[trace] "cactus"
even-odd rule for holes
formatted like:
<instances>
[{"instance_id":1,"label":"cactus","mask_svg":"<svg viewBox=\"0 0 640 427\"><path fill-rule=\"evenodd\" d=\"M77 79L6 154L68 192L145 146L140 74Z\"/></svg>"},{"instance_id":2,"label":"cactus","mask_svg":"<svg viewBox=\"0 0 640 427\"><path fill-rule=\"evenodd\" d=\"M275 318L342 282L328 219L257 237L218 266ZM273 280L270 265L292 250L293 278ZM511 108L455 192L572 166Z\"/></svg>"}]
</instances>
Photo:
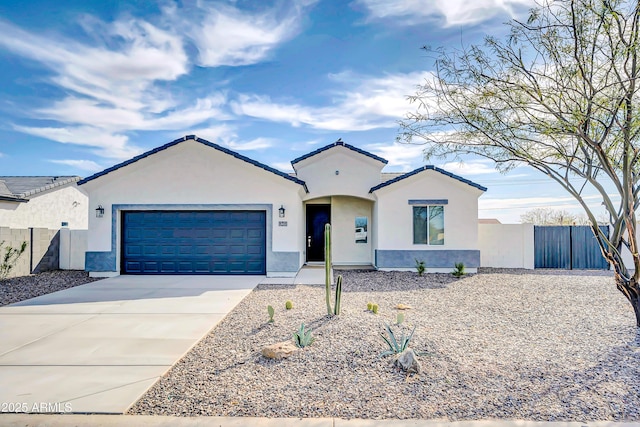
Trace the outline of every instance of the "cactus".
<instances>
[{"instance_id":1,"label":"cactus","mask_svg":"<svg viewBox=\"0 0 640 427\"><path fill-rule=\"evenodd\" d=\"M293 307L293 302L291 300L287 300L285 303L285 306L286 310L291 310Z\"/></svg>"},{"instance_id":2,"label":"cactus","mask_svg":"<svg viewBox=\"0 0 640 427\"><path fill-rule=\"evenodd\" d=\"M379 307L378 304L374 303L373 305L372 303L372 310L373 314L378 314Z\"/></svg>"},{"instance_id":3,"label":"cactus","mask_svg":"<svg viewBox=\"0 0 640 427\"><path fill-rule=\"evenodd\" d=\"M404 322L405 318L405 317L404 313L397 313L397 316L396 325L400 325Z\"/></svg>"},{"instance_id":4,"label":"cactus","mask_svg":"<svg viewBox=\"0 0 640 427\"><path fill-rule=\"evenodd\" d=\"M367 305L367 311L372 311L373 304L372 302L368 302Z\"/></svg>"},{"instance_id":5,"label":"cactus","mask_svg":"<svg viewBox=\"0 0 640 427\"><path fill-rule=\"evenodd\" d=\"M269 316L269 322L272 323L274 322L274 316L275 312L274 308L270 305L268 305L267 309Z\"/></svg>"},{"instance_id":6,"label":"cactus","mask_svg":"<svg viewBox=\"0 0 640 427\"><path fill-rule=\"evenodd\" d=\"M331 224L325 224L325 230L324 237L325 246L324 250L325 256L325 295L327 310L327 314L330 316L335 315L339 315L341 303L342 285L342 276L338 275L336 286L336 292L334 304L334 308L331 307L331 273L332 269L331 258Z\"/></svg>"},{"instance_id":7,"label":"cactus","mask_svg":"<svg viewBox=\"0 0 640 427\"><path fill-rule=\"evenodd\" d=\"M329 224L325 224L324 238L325 248L324 246L325 264L325 292L327 312L330 317L332 315L331 302L330 300L331 288L331 225Z\"/></svg>"},{"instance_id":8,"label":"cactus","mask_svg":"<svg viewBox=\"0 0 640 427\"><path fill-rule=\"evenodd\" d=\"M334 308L334 312L335 316L340 314L341 303L342 285L343 279L341 275L339 275L337 279L336 289L335 300Z\"/></svg>"}]
</instances>

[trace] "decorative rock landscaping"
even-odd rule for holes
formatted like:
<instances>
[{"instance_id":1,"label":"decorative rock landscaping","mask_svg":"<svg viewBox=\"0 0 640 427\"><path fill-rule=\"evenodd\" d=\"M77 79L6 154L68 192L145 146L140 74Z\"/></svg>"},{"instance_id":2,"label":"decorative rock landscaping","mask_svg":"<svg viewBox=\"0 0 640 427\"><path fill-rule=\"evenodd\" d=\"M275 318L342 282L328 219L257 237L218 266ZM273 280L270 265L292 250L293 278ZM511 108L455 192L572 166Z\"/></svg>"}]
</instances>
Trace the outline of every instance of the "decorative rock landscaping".
<instances>
[{"instance_id":1,"label":"decorative rock landscaping","mask_svg":"<svg viewBox=\"0 0 640 427\"><path fill-rule=\"evenodd\" d=\"M69 288L92 282L101 279L95 278L90 278L87 272L74 270L61 270L57 271L50 271L31 275L12 278L0 281L0 306L17 302Z\"/></svg>"},{"instance_id":2,"label":"decorative rock landscaping","mask_svg":"<svg viewBox=\"0 0 640 427\"><path fill-rule=\"evenodd\" d=\"M326 314L323 286L261 285L241 302L209 335L202 340L131 408L131 414L297 417L464 419L516 419L558 421L621 420L640 422L640 340L631 307L616 289L609 272L590 272L491 270L457 280L448 274L426 274L423 278L412 272L371 272L343 271L342 315L329 318ZM387 323L399 334L417 328L409 346L418 354L420 373L407 373L394 365L394 356L379 357L387 348L381 337ZM312 331L316 341L286 359L266 359L260 352L266 345L289 339L303 321ZM403 324L396 326L397 304L409 305ZM266 306L275 306L274 323L269 324ZM367 302L379 303L378 315L367 310ZM286 300L295 302L291 310L284 309Z\"/></svg>"}]
</instances>

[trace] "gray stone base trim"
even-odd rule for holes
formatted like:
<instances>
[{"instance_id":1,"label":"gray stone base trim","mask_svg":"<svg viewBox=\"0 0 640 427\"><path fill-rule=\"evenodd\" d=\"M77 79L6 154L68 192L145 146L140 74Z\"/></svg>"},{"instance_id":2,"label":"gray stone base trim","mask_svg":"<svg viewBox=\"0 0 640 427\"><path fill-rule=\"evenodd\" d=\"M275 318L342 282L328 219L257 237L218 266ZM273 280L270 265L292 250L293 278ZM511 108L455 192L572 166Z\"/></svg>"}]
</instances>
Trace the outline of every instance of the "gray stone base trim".
<instances>
[{"instance_id":1,"label":"gray stone base trim","mask_svg":"<svg viewBox=\"0 0 640 427\"><path fill-rule=\"evenodd\" d=\"M480 266L480 250L375 250L376 267L381 268L415 268L416 260L424 261L426 269L433 268L453 268L455 263L460 262L464 263L465 267L476 268Z\"/></svg>"},{"instance_id":2,"label":"gray stone base trim","mask_svg":"<svg viewBox=\"0 0 640 427\"><path fill-rule=\"evenodd\" d=\"M271 252L267 254L267 272L288 272L297 273L300 267L300 252Z\"/></svg>"},{"instance_id":3,"label":"gray stone base trim","mask_svg":"<svg viewBox=\"0 0 640 427\"><path fill-rule=\"evenodd\" d=\"M85 254L85 271L102 272L113 272L117 271L116 264L116 260L115 251L105 252L93 252L87 251Z\"/></svg>"}]
</instances>

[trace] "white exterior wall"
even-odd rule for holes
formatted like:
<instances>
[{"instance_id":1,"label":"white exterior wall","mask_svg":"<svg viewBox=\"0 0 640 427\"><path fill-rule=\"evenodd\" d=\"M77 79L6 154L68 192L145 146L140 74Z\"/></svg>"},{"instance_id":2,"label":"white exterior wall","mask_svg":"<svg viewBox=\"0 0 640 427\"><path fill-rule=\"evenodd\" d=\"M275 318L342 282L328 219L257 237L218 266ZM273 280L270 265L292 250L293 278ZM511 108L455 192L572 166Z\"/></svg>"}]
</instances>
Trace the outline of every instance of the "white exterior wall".
<instances>
[{"instance_id":1,"label":"white exterior wall","mask_svg":"<svg viewBox=\"0 0 640 427\"><path fill-rule=\"evenodd\" d=\"M377 249L390 250L440 250L453 249L457 250L478 249L478 199L482 191L432 170L427 170L380 189L374 192L378 199L375 213L377 228ZM445 232L444 245L435 245L413 244L413 206L408 204L409 199L448 199L448 204L444 206L444 224Z\"/></svg>"},{"instance_id":2,"label":"white exterior wall","mask_svg":"<svg viewBox=\"0 0 640 427\"><path fill-rule=\"evenodd\" d=\"M193 209L198 209L197 205L222 205L267 204L272 205L272 250L276 252L303 252L304 219L301 198L304 191L303 186L193 140L187 140L82 185L90 195L90 211L94 212L97 205L102 205L105 210L103 218L96 218L95 214L89 215L88 251L110 251L112 239L112 204L149 205L194 205ZM118 269L120 264L120 224L117 218L117 239L116 254ZM278 209L282 204L286 210L286 218L278 218ZM277 225L279 221L287 221L287 227ZM165 206L162 210L172 210L172 206Z\"/></svg>"},{"instance_id":3,"label":"white exterior wall","mask_svg":"<svg viewBox=\"0 0 640 427\"><path fill-rule=\"evenodd\" d=\"M311 199L319 197L342 195L373 199L369 189L380 183L380 175L383 163L344 147L337 146L306 159L295 165L297 177L306 182L310 193L304 199Z\"/></svg>"},{"instance_id":4,"label":"white exterior wall","mask_svg":"<svg viewBox=\"0 0 640 427\"><path fill-rule=\"evenodd\" d=\"M515 268L534 269L534 226L531 224L479 224L479 248L481 252L481 267L507 268Z\"/></svg>"},{"instance_id":5,"label":"white exterior wall","mask_svg":"<svg viewBox=\"0 0 640 427\"><path fill-rule=\"evenodd\" d=\"M86 229L88 225L88 213L89 209L87 195L74 184L68 186L55 188L35 195L25 203L14 203L4 202L0 204L0 226L14 228L46 228L56 230L60 228L62 222L67 222L70 228L79 229Z\"/></svg>"},{"instance_id":6,"label":"white exterior wall","mask_svg":"<svg viewBox=\"0 0 640 427\"><path fill-rule=\"evenodd\" d=\"M331 198L332 247L333 245L332 258L332 262L337 265L372 265L372 232L371 228L372 220L372 202L364 199L337 196ZM367 243L355 243L355 217L368 217Z\"/></svg>"}]
</instances>

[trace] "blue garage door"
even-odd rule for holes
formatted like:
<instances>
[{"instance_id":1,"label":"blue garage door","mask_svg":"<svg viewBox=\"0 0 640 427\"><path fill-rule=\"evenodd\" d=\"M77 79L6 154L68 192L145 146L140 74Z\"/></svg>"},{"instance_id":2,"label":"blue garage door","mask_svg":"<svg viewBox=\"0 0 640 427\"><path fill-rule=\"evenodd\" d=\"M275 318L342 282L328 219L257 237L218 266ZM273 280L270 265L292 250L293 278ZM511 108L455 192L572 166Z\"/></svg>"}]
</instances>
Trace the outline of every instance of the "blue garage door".
<instances>
[{"instance_id":1,"label":"blue garage door","mask_svg":"<svg viewBox=\"0 0 640 427\"><path fill-rule=\"evenodd\" d=\"M262 211L136 211L123 213L122 224L122 272L129 274L266 274L266 213Z\"/></svg>"}]
</instances>

